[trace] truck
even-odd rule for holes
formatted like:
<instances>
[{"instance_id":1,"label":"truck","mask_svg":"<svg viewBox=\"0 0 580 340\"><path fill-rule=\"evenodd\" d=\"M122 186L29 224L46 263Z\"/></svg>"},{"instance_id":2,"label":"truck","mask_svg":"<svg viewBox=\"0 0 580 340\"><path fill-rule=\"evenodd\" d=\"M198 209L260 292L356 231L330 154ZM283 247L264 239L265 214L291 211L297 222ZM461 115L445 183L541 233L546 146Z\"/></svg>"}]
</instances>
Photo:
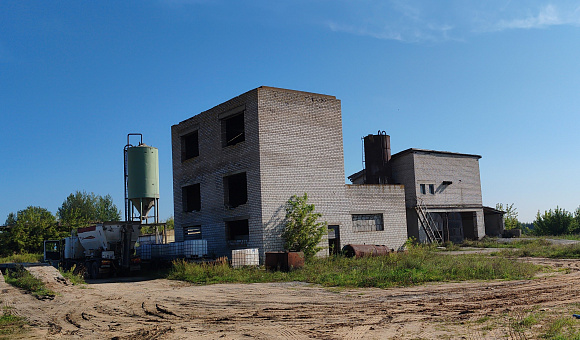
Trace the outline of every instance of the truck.
<instances>
[{"instance_id":1,"label":"truck","mask_svg":"<svg viewBox=\"0 0 580 340\"><path fill-rule=\"evenodd\" d=\"M90 279L96 279L106 275L115 275L140 270L140 259L135 252L135 246L140 233L141 224L137 222L127 222L119 221L98 223L72 231L71 236L60 240L44 240L44 260L54 266L69 270L75 267L78 271L84 268L86 276Z\"/></svg>"},{"instance_id":2,"label":"truck","mask_svg":"<svg viewBox=\"0 0 580 340\"><path fill-rule=\"evenodd\" d=\"M141 244L137 245L142 225L138 222L121 222L98 223L71 231L71 236L58 240L44 240L44 262L68 271L74 267L76 272L84 272L87 278L96 279L106 276L125 274L140 270L143 264L147 265L171 262L176 259L199 260L206 260L208 254L207 241L203 239L187 240L178 242L156 244L157 238L148 241L142 240Z\"/></svg>"}]
</instances>

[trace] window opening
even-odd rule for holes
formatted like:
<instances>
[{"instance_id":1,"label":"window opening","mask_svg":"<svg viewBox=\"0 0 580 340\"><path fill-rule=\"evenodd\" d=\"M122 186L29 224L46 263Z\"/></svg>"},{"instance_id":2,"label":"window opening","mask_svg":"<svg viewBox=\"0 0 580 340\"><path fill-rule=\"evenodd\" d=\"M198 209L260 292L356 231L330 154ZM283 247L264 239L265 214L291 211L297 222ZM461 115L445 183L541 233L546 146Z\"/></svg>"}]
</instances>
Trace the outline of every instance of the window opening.
<instances>
[{"instance_id":1,"label":"window opening","mask_svg":"<svg viewBox=\"0 0 580 340\"><path fill-rule=\"evenodd\" d=\"M188 134L181 137L181 161L183 162L189 159L199 156L198 130Z\"/></svg>"},{"instance_id":2,"label":"window opening","mask_svg":"<svg viewBox=\"0 0 580 340\"><path fill-rule=\"evenodd\" d=\"M224 177L224 205L228 208L234 208L247 202L247 180L245 172Z\"/></svg>"},{"instance_id":3,"label":"window opening","mask_svg":"<svg viewBox=\"0 0 580 340\"><path fill-rule=\"evenodd\" d=\"M244 115L244 111L242 113L223 119L221 123L222 133L222 147L230 146L245 141Z\"/></svg>"},{"instance_id":4,"label":"window opening","mask_svg":"<svg viewBox=\"0 0 580 340\"><path fill-rule=\"evenodd\" d=\"M429 193L433 195L435 194L435 191L434 184L429 184Z\"/></svg>"},{"instance_id":5,"label":"window opening","mask_svg":"<svg viewBox=\"0 0 580 340\"><path fill-rule=\"evenodd\" d=\"M183 208L184 212L199 211L201 210L201 204L200 183L191 185L182 188L182 198Z\"/></svg>"},{"instance_id":6,"label":"window opening","mask_svg":"<svg viewBox=\"0 0 580 340\"><path fill-rule=\"evenodd\" d=\"M426 194L426 185L424 184L420 184L420 193L424 195Z\"/></svg>"},{"instance_id":7,"label":"window opening","mask_svg":"<svg viewBox=\"0 0 580 340\"><path fill-rule=\"evenodd\" d=\"M246 246L249 239L249 224L247 219L243 219L245 220L241 220L229 221L225 222L226 230L226 238L230 246Z\"/></svg>"},{"instance_id":8,"label":"window opening","mask_svg":"<svg viewBox=\"0 0 580 340\"><path fill-rule=\"evenodd\" d=\"M184 233L184 240L195 240L202 239L202 234L201 227L200 225L196 225L194 226L190 226L184 227L183 231Z\"/></svg>"},{"instance_id":9,"label":"window opening","mask_svg":"<svg viewBox=\"0 0 580 340\"><path fill-rule=\"evenodd\" d=\"M383 214L352 214L353 228L354 232L379 231L383 231L384 229L383 218Z\"/></svg>"}]
</instances>

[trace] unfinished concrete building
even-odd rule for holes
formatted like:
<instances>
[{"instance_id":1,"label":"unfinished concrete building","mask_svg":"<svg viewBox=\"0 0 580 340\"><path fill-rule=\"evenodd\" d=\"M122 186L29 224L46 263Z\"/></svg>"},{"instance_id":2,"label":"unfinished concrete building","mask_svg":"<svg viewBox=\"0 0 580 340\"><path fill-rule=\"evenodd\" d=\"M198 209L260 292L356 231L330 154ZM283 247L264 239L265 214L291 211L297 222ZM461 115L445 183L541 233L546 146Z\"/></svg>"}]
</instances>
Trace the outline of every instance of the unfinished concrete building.
<instances>
[{"instance_id":1,"label":"unfinished concrete building","mask_svg":"<svg viewBox=\"0 0 580 340\"><path fill-rule=\"evenodd\" d=\"M317 212L322 213L322 220L328 223L329 232L324 241L326 248L337 251L347 244L381 244L393 249L401 248L407 238L404 185L385 184L365 185L345 185L341 111L341 101L332 96L268 87L259 87L172 126L172 133L175 233L176 241L199 238L207 239L209 253L218 256L230 255L233 249L258 248L262 259L265 251L283 251L282 233L284 225L286 203L291 196L308 193L309 202L315 204Z\"/></svg>"},{"instance_id":2,"label":"unfinished concrete building","mask_svg":"<svg viewBox=\"0 0 580 340\"><path fill-rule=\"evenodd\" d=\"M479 160L482 156L477 155L418 149L407 149L391 156L390 147L390 137L383 132L376 135L369 135L364 138L365 160L365 169L350 176L349 179L355 184L391 183L404 185L407 220L408 236L413 237L422 242L441 241L449 240L458 244L465 239L479 239L485 235L484 215L483 211L479 167Z\"/></svg>"}]
</instances>

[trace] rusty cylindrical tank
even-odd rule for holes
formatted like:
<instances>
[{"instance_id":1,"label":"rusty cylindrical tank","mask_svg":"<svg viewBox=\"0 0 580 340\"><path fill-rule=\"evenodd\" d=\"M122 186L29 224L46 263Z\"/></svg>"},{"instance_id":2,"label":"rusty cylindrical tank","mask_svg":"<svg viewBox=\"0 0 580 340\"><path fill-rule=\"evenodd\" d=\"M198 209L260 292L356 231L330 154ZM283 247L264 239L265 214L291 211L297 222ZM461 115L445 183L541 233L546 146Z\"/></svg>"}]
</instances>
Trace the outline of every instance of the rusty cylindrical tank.
<instances>
[{"instance_id":1,"label":"rusty cylindrical tank","mask_svg":"<svg viewBox=\"0 0 580 340\"><path fill-rule=\"evenodd\" d=\"M342 251L346 257L358 257L356 258L367 256L380 256L389 254L392 250L386 246L382 245L364 245L348 244L343 247Z\"/></svg>"},{"instance_id":2,"label":"rusty cylindrical tank","mask_svg":"<svg viewBox=\"0 0 580 340\"><path fill-rule=\"evenodd\" d=\"M303 268L305 261L303 252L265 252L265 265L267 269L271 270L275 270L288 271L294 269Z\"/></svg>"}]
</instances>

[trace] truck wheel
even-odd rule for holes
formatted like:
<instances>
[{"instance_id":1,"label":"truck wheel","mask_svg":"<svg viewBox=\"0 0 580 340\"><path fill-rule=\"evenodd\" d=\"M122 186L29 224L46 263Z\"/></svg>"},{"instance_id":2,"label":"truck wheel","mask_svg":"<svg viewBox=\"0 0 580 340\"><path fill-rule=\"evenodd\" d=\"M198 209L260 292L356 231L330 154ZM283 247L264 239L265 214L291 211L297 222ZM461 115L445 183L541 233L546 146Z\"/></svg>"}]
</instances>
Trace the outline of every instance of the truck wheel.
<instances>
[{"instance_id":1,"label":"truck wheel","mask_svg":"<svg viewBox=\"0 0 580 340\"><path fill-rule=\"evenodd\" d=\"M96 261L91 264L91 268L92 278L94 279L98 279L100 278L99 267L99 263Z\"/></svg>"}]
</instances>

